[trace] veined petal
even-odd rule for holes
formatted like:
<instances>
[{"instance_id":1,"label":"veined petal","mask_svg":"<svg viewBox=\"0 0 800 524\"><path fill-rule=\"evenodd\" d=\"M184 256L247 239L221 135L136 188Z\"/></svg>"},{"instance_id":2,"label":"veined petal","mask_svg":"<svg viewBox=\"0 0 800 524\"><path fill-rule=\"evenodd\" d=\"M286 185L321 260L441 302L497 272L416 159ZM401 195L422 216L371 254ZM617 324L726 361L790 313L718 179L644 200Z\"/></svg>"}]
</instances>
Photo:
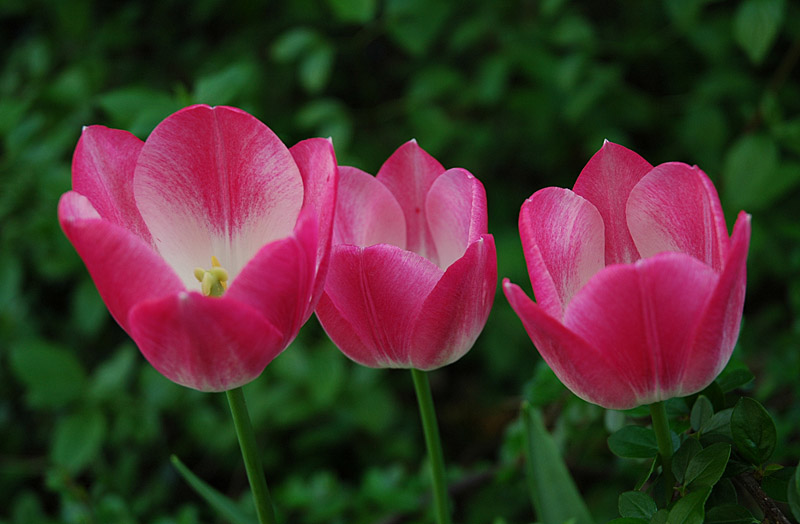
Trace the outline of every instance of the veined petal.
<instances>
[{"instance_id":1,"label":"veined petal","mask_svg":"<svg viewBox=\"0 0 800 524\"><path fill-rule=\"evenodd\" d=\"M148 243L152 243L151 237L135 203L133 192L133 176L138 156L144 143L129 132L96 125L84 128L75 150L72 163L72 178L73 190L87 197L89 201L102 218L131 231Z\"/></svg>"},{"instance_id":2,"label":"veined petal","mask_svg":"<svg viewBox=\"0 0 800 524\"><path fill-rule=\"evenodd\" d=\"M195 267L205 267L213 254L228 271L232 282L247 262L266 243L288 236L294 228L304 197L303 180L290 152L268 127L242 110L226 107L191 106L170 116L158 125L147 139L139 156L134 178L134 193L138 207L163 257L173 266L188 288L198 288L192 272Z\"/></svg>"},{"instance_id":3,"label":"veined petal","mask_svg":"<svg viewBox=\"0 0 800 524\"><path fill-rule=\"evenodd\" d=\"M334 244L350 244L363 247L384 243L396 246L402 249L406 248L406 222L403 211L394 196L378 179L356 168L341 166L340 171L340 184L334 229Z\"/></svg>"},{"instance_id":4,"label":"veined petal","mask_svg":"<svg viewBox=\"0 0 800 524\"><path fill-rule=\"evenodd\" d=\"M101 296L113 317L126 332L130 333L129 312L138 303L177 293L185 290L184 286L172 269L151 246L133 232L110 221L102 219L86 197L75 192L66 192L60 199L58 209L59 221L64 232L84 262Z\"/></svg>"},{"instance_id":5,"label":"veined petal","mask_svg":"<svg viewBox=\"0 0 800 524\"><path fill-rule=\"evenodd\" d=\"M574 192L583 197L594 205L602 216L605 232L605 265L628 263L638 260L640 256L629 231L626 219L626 206L630 192L640 179L652 169L652 165L634 152L622 146L606 141L601 149L594 155L583 169L574 186Z\"/></svg>"},{"instance_id":6,"label":"veined petal","mask_svg":"<svg viewBox=\"0 0 800 524\"><path fill-rule=\"evenodd\" d=\"M682 389L681 379L685 365L694 365L687 359L693 344L692 334L719 279L719 275L711 268L691 256L681 253L663 253L632 264L609 266L593 277L573 299L566 311L564 318L565 327L593 345L608 361L611 367L616 370L615 379L628 383L636 394L636 405L650 403L691 393Z\"/></svg>"},{"instance_id":7,"label":"veined petal","mask_svg":"<svg viewBox=\"0 0 800 524\"><path fill-rule=\"evenodd\" d=\"M617 366L581 336L571 331L555 318L549 315L535 303L516 285L504 278L503 286L504 292L510 304L522 322L535 347L563 384L579 397L587 401L612 409L628 409L636 406L636 393L626 380L620 380Z\"/></svg>"},{"instance_id":8,"label":"veined petal","mask_svg":"<svg viewBox=\"0 0 800 524\"><path fill-rule=\"evenodd\" d=\"M347 356L365 365L385 367L407 367L411 366L409 348L414 322L421 310L423 303L443 274L442 270L426 259L412 252L384 244L363 248L346 244L334 246L330 268L325 287L325 294L317 310L318 317L332 340ZM365 346L370 350L372 358L359 359ZM352 327L358 337L353 336L347 327ZM342 319L335 318L335 313L342 315Z\"/></svg>"},{"instance_id":9,"label":"veined petal","mask_svg":"<svg viewBox=\"0 0 800 524\"><path fill-rule=\"evenodd\" d=\"M423 370L432 370L458 360L471 348L486 323L493 303L497 282L496 250L493 236L485 234L469 246L463 256L450 265L424 302L412 330L413 336L410 345L410 362L412 367Z\"/></svg>"},{"instance_id":10,"label":"veined petal","mask_svg":"<svg viewBox=\"0 0 800 524\"><path fill-rule=\"evenodd\" d=\"M486 196L483 185L465 169L455 168L446 171L435 180L426 196L425 209L430 231L436 246L439 267L445 269L455 261L463 256L468 246L488 231Z\"/></svg>"},{"instance_id":11,"label":"veined petal","mask_svg":"<svg viewBox=\"0 0 800 524\"><path fill-rule=\"evenodd\" d=\"M741 211L736 222L730 244L730 249L717 285L698 322L691 351L686 361L692 363L685 367L682 381L685 395L702 389L715 379L727 363L733 351L738 337L745 296L746 280L746 264L751 231L751 216Z\"/></svg>"},{"instance_id":12,"label":"veined petal","mask_svg":"<svg viewBox=\"0 0 800 524\"><path fill-rule=\"evenodd\" d=\"M631 191L627 204L627 224L637 248L642 257L649 257L663 251L686 252L720 272L726 258L729 242L725 220L717 192L709 179L697 166L691 167L683 163L674 162L658 165L642 178Z\"/></svg>"},{"instance_id":13,"label":"veined petal","mask_svg":"<svg viewBox=\"0 0 800 524\"><path fill-rule=\"evenodd\" d=\"M261 315L247 305L226 297L205 297L196 292L181 292L157 300L143 302L133 308L130 315L131 335L146 358L159 372L176 383L202 391L223 391L243 385L258 377L265 367L283 348L283 335Z\"/></svg>"},{"instance_id":14,"label":"veined petal","mask_svg":"<svg viewBox=\"0 0 800 524\"><path fill-rule=\"evenodd\" d=\"M522 206L519 222L520 235L527 264L537 303L551 316L561 319L572 297L598 272L604 267L604 255L605 249L603 221L597 209L587 200L567 189L551 187L536 191Z\"/></svg>"},{"instance_id":15,"label":"veined petal","mask_svg":"<svg viewBox=\"0 0 800 524\"><path fill-rule=\"evenodd\" d=\"M283 347L287 346L296 336L300 328L313 311L310 307L313 291L317 249L318 244L316 215L309 209L305 209L293 234L286 238L269 243L260 250L245 267L225 294L226 298L247 304L262 315L283 334Z\"/></svg>"},{"instance_id":16,"label":"veined petal","mask_svg":"<svg viewBox=\"0 0 800 524\"><path fill-rule=\"evenodd\" d=\"M391 155L379 170L377 177L393 194L403 211L406 221L406 248L430 260L437 260L436 247L428 227L425 206L427 194L437 177L445 171L441 164L418 145L415 140L411 140L400 147Z\"/></svg>"}]
</instances>

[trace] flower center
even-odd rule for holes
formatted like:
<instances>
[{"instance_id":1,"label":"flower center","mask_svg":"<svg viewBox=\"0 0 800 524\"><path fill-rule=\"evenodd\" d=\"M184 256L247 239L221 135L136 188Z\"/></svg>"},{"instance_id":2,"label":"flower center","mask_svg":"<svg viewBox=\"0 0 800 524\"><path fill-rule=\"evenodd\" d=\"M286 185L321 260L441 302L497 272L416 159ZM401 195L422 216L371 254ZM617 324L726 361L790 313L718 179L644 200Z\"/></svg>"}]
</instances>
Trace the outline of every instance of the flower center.
<instances>
[{"instance_id":1,"label":"flower center","mask_svg":"<svg viewBox=\"0 0 800 524\"><path fill-rule=\"evenodd\" d=\"M206 296L221 297L224 292L227 288L228 273L221 265L218 259L212 255L212 267L208 270L198 267L194 269L194 274L196 278L201 284L201 292Z\"/></svg>"}]
</instances>

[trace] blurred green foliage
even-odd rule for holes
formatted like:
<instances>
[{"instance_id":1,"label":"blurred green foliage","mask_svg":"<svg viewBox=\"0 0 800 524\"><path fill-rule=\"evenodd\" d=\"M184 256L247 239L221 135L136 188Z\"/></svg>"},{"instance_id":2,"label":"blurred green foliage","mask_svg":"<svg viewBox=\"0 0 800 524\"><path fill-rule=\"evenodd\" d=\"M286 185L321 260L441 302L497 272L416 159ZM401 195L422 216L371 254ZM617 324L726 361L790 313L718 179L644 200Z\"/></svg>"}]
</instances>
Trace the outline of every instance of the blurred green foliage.
<instances>
[{"instance_id":1,"label":"blurred green foliage","mask_svg":"<svg viewBox=\"0 0 800 524\"><path fill-rule=\"evenodd\" d=\"M231 104L255 114L289 144L310 136L332 136L340 162L372 172L401 144L413 137L447 167L465 167L485 183L489 199L490 229L496 235L500 274L529 287L515 222L523 199L548 184L568 187L605 138L629 146L654 164L674 160L699 164L716 183L729 219L743 208L754 215L745 321L732 368L745 361L756 377L745 386L776 418L775 461L794 466L800 454L800 336L800 67L800 4L790 0L569 2L557 0L430 2L423 0L176 1L5 0L0 3L0 249L0 523L123 523L190 524L221 521L182 480L168 458L175 453L192 471L250 511L246 480L224 397L181 389L156 373L108 315L78 257L59 230L55 214L59 195L70 188L70 158L83 125L100 124L129 130L143 138L165 116L190 103ZM246 389L270 484L284 523L425 522L418 508L429 487L423 443L408 373L363 369L345 360L312 319L296 342ZM459 362L431 375L456 502L456 520L467 523L534 521L521 466L524 442L518 417L522 398L540 407L596 519L617 516L617 497L634 485L641 472L609 452L605 440L633 414L606 413L571 396L543 365L501 293L476 348Z\"/></svg>"}]
</instances>

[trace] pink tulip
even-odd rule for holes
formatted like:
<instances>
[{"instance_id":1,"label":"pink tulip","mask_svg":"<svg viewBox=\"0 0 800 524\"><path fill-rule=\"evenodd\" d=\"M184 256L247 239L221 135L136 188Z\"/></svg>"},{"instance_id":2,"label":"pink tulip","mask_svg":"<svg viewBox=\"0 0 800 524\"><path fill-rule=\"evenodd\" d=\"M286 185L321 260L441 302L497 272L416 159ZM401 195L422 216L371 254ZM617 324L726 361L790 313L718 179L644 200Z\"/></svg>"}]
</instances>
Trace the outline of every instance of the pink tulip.
<instances>
[{"instance_id":1,"label":"pink tulip","mask_svg":"<svg viewBox=\"0 0 800 524\"><path fill-rule=\"evenodd\" d=\"M94 125L84 129L73 158L73 190L61 196L58 211L61 226L85 263L112 316L131 337L151 364L171 381L202 391L226 391L251 381L291 342L311 313L321 293L328 264L337 181L336 163L331 143L323 139L306 140L289 149L261 122L238 108L198 106L188 107L164 119L144 142L127 132Z\"/></svg>"},{"instance_id":2,"label":"pink tulip","mask_svg":"<svg viewBox=\"0 0 800 524\"><path fill-rule=\"evenodd\" d=\"M497 278L494 238L487 233L486 195L482 184L466 170L457 168L446 170L412 140L399 148L384 164L376 177L351 167L339 167L341 180L334 229L334 247L324 292L317 309L317 315L330 338L348 357L366 366L431 370L453 362L470 350L485 323L492 305Z\"/></svg>"},{"instance_id":3,"label":"pink tulip","mask_svg":"<svg viewBox=\"0 0 800 524\"><path fill-rule=\"evenodd\" d=\"M607 141L581 172L573 191L552 187L535 192L522 206L519 225L526 260L537 303L532 302L519 287L505 280L503 291L544 359L569 389L585 400L608 408L625 409L698 392L711 383L728 362L738 336L746 287L746 261L750 236L750 216L741 211L729 239L718 195L711 181L699 168L680 163L667 163L654 167L632 151Z\"/></svg>"}]
</instances>

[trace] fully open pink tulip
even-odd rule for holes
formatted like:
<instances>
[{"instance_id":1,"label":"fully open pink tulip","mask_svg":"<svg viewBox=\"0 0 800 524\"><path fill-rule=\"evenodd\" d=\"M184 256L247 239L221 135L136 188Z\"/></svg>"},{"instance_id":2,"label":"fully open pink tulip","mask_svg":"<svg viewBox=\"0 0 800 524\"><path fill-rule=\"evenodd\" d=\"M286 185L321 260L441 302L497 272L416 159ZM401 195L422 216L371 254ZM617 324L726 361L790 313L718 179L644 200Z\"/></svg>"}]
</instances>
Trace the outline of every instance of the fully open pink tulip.
<instances>
[{"instance_id":1,"label":"fully open pink tulip","mask_svg":"<svg viewBox=\"0 0 800 524\"><path fill-rule=\"evenodd\" d=\"M583 169L572 190L552 187L535 192L522 206L519 224L524 253L537 303L532 302L518 286L504 280L504 291L537 349L563 383L579 397L608 408L624 409L694 393L710 385L728 361L738 337L746 286L746 261L750 236L750 216L741 211L729 239L718 195L710 180L699 168L680 163L667 163L654 167L632 151L608 141Z\"/></svg>"},{"instance_id":2,"label":"fully open pink tulip","mask_svg":"<svg viewBox=\"0 0 800 524\"><path fill-rule=\"evenodd\" d=\"M350 358L366 366L431 370L456 361L470 349L486 322L493 300L497 278L495 245L492 235L487 234L487 213L485 192L481 183L464 169L446 169L411 140L399 148L384 164L376 177L351 167L339 167L341 180L334 229L334 247L324 293L317 309L317 315L330 338Z\"/></svg>"},{"instance_id":3,"label":"fully open pink tulip","mask_svg":"<svg viewBox=\"0 0 800 524\"><path fill-rule=\"evenodd\" d=\"M73 190L61 196L58 211L61 226L85 263L112 316L133 339L150 363L170 380L203 391L222 391L243 385L257 377L267 364L293 340L320 297L329 258L332 224L338 176L331 142L323 139L308 139L288 149L264 123L236 108L195 106L183 109L163 120L144 142L127 132L94 125L84 129L73 158Z\"/></svg>"}]
</instances>

